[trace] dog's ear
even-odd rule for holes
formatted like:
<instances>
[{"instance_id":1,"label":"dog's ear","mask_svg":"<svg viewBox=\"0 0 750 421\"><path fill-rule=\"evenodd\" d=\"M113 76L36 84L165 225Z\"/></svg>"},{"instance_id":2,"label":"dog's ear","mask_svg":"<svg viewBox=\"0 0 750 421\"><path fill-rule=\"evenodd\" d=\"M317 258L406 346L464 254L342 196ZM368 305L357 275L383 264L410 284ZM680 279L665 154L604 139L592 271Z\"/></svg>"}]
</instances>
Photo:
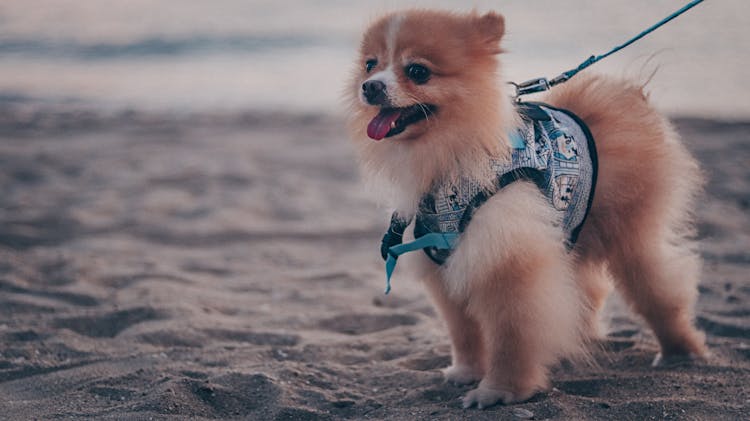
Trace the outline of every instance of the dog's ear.
<instances>
[{"instance_id":1,"label":"dog's ear","mask_svg":"<svg viewBox=\"0 0 750 421\"><path fill-rule=\"evenodd\" d=\"M474 22L476 30L478 31L482 41L490 50L493 54L497 54L501 52L499 42L505 32L505 25L503 16L493 11L491 11L483 15L476 17Z\"/></svg>"}]
</instances>

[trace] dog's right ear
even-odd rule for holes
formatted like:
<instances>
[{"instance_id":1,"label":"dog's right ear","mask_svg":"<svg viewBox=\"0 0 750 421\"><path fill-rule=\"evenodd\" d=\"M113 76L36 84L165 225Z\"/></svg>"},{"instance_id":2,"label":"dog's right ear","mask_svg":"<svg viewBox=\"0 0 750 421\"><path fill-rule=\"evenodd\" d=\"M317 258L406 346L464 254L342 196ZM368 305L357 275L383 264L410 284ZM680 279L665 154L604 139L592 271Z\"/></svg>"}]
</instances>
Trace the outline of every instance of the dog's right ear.
<instances>
[{"instance_id":1,"label":"dog's right ear","mask_svg":"<svg viewBox=\"0 0 750 421\"><path fill-rule=\"evenodd\" d=\"M479 33L482 41L490 50L494 55L502 52L499 45L499 42L505 32L504 17L493 11L491 11L475 18L475 28Z\"/></svg>"}]
</instances>

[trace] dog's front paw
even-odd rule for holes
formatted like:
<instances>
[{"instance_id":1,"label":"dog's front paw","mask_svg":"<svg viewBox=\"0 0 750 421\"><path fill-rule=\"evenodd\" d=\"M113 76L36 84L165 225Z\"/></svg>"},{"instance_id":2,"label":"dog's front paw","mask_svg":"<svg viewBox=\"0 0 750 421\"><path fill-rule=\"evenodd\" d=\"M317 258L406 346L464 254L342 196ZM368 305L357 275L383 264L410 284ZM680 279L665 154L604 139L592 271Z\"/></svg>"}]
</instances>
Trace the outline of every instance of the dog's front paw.
<instances>
[{"instance_id":1,"label":"dog's front paw","mask_svg":"<svg viewBox=\"0 0 750 421\"><path fill-rule=\"evenodd\" d=\"M442 370L446 382L453 383L457 385L464 385L476 382L482 379L482 374L479 370L466 365L453 365Z\"/></svg>"},{"instance_id":2,"label":"dog's front paw","mask_svg":"<svg viewBox=\"0 0 750 421\"><path fill-rule=\"evenodd\" d=\"M477 388L468 392L462 400L463 408L469 408L476 405L478 409L484 409L499 403L512 403L518 401L513 393L502 389L489 387L481 382Z\"/></svg>"}]
</instances>

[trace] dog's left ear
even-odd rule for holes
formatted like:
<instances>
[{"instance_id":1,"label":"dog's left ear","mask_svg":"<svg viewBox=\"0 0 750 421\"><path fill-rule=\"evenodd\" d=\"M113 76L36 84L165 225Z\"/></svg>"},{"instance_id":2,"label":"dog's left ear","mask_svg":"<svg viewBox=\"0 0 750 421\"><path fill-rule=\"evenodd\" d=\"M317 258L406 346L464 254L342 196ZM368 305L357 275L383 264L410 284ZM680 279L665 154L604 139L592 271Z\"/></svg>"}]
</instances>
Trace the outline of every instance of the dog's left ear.
<instances>
[{"instance_id":1,"label":"dog's left ear","mask_svg":"<svg viewBox=\"0 0 750 421\"><path fill-rule=\"evenodd\" d=\"M499 42L505 32L504 17L493 11L487 13L476 18L475 27L478 30L483 42L484 42L493 54L497 54L501 52Z\"/></svg>"}]
</instances>

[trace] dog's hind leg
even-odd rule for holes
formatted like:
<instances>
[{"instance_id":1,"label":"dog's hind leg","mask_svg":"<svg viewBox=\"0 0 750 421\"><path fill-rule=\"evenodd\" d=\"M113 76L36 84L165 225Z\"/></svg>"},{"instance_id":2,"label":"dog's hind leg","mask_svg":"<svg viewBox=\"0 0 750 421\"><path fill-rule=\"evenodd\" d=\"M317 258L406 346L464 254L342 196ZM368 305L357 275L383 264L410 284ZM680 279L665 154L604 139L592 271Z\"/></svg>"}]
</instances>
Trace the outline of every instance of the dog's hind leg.
<instances>
[{"instance_id":1,"label":"dog's hind leg","mask_svg":"<svg viewBox=\"0 0 750 421\"><path fill-rule=\"evenodd\" d=\"M601 338L606 332L606 328L601 319L601 313L607 298L612 290L612 285L611 278L602 262L591 259L582 259L577 262L575 271L577 284L585 296L585 315L588 326L587 335L592 338Z\"/></svg>"},{"instance_id":2,"label":"dog's hind leg","mask_svg":"<svg viewBox=\"0 0 750 421\"><path fill-rule=\"evenodd\" d=\"M656 364L662 358L701 357L705 355L704 335L693 326L693 309L697 296L697 286L700 270L700 259L688 247L671 244L661 239L643 238L636 244L627 244L618 248L616 257L610 260L610 269L615 277L617 285L633 309L645 318L657 337L661 348L661 354L657 357Z\"/></svg>"}]
</instances>

